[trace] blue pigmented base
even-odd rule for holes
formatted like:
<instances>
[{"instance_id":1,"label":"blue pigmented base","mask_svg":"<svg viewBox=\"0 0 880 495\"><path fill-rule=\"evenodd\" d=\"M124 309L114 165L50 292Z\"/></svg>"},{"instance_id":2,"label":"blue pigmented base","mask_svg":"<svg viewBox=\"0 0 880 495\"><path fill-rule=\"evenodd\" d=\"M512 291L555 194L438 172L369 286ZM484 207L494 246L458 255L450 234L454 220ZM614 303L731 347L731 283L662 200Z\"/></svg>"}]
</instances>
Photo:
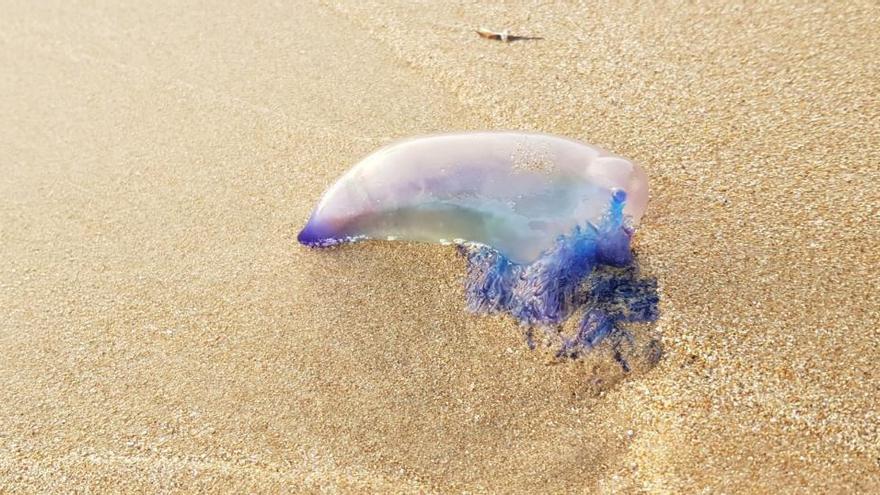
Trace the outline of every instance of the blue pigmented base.
<instances>
[{"instance_id":1,"label":"blue pigmented base","mask_svg":"<svg viewBox=\"0 0 880 495\"><path fill-rule=\"evenodd\" d=\"M571 234L558 237L556 244L533 263L526 265L514 263L488 245L465 245L458 248L468 261L465 286L468 310L482 314L507 313L529 328L526 334L531 337L534 326L557 327L576 311L582 310L583 314L576 335L564 339L557 357L576 358L611 336L616 359L627 372L629 368L620 351L620 342L632 340L632 336L620 327L622 323L655 321L659 315L657 307L659 301L655 279L638 278L638 271L630 247L631 232L623 221L623 206L625 194L614 194L608 213L599 226L590 225L575 228Z\"/></svg>"}]
</instances>

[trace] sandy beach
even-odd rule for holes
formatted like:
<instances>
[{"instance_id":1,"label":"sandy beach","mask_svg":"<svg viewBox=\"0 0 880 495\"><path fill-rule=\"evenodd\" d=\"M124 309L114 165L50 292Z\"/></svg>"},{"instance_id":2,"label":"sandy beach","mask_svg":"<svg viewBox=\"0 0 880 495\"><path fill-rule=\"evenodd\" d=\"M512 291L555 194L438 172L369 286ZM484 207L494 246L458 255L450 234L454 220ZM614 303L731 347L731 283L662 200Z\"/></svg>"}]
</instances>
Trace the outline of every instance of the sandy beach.
<instances>
[{"instance_id":1,"label":"sandy beach","mask_svg":"<svg viewBox=\"0 0 880 495\"><path fill-rule=\"evenodd\" d=\"M583 2L264 1L127 3L0 0L0 406L0 493L868 493L880 490L880 8L876 2ZM464 309L464 261L451 246L374 241L320 252L297 245L296 236L323 191L364 154L406 135L477 129L531 130L571 136L639 161L650 176L651 201L634 244L644 269L661 287L660 320L639 335L661 342L661 361L624 374L603 348L581 360L561 362L544 350L530 351L511 318L473 316ZM480 26L545 39L507 43L478 37Z\"/></svg>"}]
</instances>

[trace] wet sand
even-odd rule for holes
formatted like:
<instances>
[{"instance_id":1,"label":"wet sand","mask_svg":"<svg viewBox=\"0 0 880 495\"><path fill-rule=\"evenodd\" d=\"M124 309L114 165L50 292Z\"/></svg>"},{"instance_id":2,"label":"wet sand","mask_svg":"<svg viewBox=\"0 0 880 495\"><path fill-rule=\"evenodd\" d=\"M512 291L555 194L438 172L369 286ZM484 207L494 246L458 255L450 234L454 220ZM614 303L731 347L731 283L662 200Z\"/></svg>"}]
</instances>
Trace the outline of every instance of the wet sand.
<instances>
[{"instance_id":1,"label":"wet sand","mask_svg":"<svg viewBox=\"0 0 880 495\"><path fill-rule=\"evenodd\" d=\"M594 1L580 7L531 2L501 7L480 2L251 2L238 5L128 5L4 1L0 21L0 395L0 492L506 492L510 493L869 492L880 486L880 220L879 8L873 2L801 3L741 7L708 2L630 7ZM644 268L661 286L661 319L643 332L662 342L662 360L624 375L605 348L578 362L558 363L545 351L530 352L510 319L473 317L464 311L462 260L451 247L379 242L315 252L297 245L294 238L323 190L364 154L401 136L481 128L535 130L573 136L641 162L650 176L653 197L635 244ZM481 38L472 30L483 26L546 39L508 44Z\"/></svg>"}]
</instances>

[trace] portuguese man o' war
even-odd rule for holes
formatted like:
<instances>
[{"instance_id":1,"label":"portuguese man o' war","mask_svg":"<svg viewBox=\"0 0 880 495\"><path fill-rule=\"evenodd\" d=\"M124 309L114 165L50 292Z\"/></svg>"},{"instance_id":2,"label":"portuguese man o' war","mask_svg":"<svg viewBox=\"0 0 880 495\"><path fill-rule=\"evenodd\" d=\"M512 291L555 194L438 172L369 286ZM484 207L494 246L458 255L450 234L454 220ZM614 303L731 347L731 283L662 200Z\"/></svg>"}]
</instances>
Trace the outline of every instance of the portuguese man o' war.
<instances>
[{"instance_id":1,"label":"portuguese man o' war","mask_svg":"<svg viewBox=\"0 0 880 495\"><path fill-rule=\"evenodd\" d=\"M423 241L456 244L468 263L465 290L468 308L477 314L507 313L527 328L556 329L578 309L583 312L577 334L561 340L557 356L575 357L614 335L615 356L626 370L627 365L617 350L618 343L632 340L620 325L625 322L652 321L657 318L656 281L639 278L630 246L631 239L645 211L648 199L647 175L636 163L576 140L545 134L511 132L475 132L410 138L382 148L359 162L326 191L297 239L311 247L325 247L367 239Z\"/></svg>"}]
</instances>

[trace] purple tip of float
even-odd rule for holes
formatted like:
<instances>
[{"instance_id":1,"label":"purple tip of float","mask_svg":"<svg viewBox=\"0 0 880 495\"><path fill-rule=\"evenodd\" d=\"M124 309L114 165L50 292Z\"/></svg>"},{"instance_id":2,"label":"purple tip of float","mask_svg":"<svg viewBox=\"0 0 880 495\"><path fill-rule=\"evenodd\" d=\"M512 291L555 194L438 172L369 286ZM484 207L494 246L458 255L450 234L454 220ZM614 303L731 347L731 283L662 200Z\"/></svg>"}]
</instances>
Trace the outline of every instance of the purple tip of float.
<instances>
[{"instance_id":1,"label":"purple tip of float","mask_svg":"<svg viewBox=\"0 0 880 495\"><path fill-rule=\"evenodd\" d=\"M321 236L317 232L318 230L310 219L307 223L299 233L297 237L297 241L301 244L308 246L314 245L319 241Z\"/></svg>"},{"instance_id":2,"label":"purple tip of float","mask_svg":"<svg viewBox=\"0 0 880 495\"><path fill-rule=\"evenodd\" d=\"M306 225L299 233L296 240L301 244L311 247L324 247L336 244L340 241L333 237L331 230L317 222L311 217Z\"/></svg>"}]
</instances>

